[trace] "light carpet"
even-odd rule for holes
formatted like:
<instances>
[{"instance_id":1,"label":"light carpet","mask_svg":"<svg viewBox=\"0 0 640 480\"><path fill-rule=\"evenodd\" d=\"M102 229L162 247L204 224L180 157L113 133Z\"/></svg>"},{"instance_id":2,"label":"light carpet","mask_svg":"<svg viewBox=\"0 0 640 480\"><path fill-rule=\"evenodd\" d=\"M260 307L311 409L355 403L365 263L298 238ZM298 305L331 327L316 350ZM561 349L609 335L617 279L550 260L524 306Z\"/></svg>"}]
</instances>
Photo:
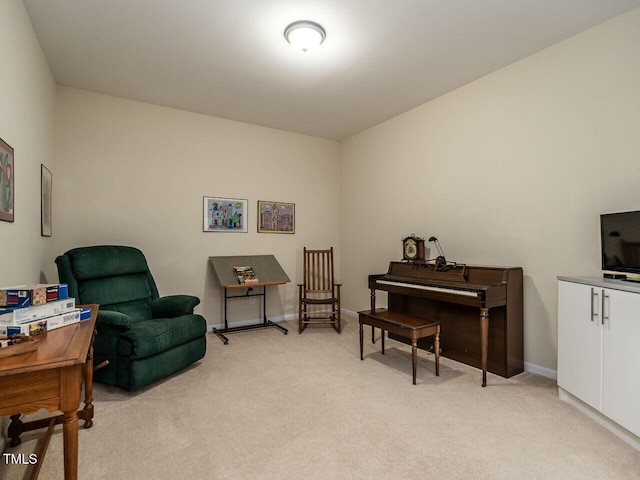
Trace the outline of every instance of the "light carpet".
<instances>
[{"instance_id":1,"label":"light carpet","mask_svg":"<svg viewBox=\"0 0 640 480\"><path fill-rule=\"evenodd\" d=\"M80 429L80 479L438 479L565 479L569 480L640 479L640 453L570 405L558 399L555 381L528 372L508 379L489 374L487 388L481 388L481 371L441 357L441 375L435 378L433 355L419 350L417 386L412 385L410 346L388 339L386 355L380 354L379 329L375 346L366 327L364 362L359 359L358 321L347 317L340 336L332 328L310 327L300 336L295 322L282 322L289 330L288 336L273 328L230 334L228 346L209 333L206 358L179 374L135 394L98 384L94 387L95 421L92 429ZM61 426L57 427L42 466L40 479L63 479ZM27 468L0 464L0 478L9 480L26 478ZM24 433L22 446L7 451L13 453L37 450L37 432Z\"/></svg>"}]
</instances>

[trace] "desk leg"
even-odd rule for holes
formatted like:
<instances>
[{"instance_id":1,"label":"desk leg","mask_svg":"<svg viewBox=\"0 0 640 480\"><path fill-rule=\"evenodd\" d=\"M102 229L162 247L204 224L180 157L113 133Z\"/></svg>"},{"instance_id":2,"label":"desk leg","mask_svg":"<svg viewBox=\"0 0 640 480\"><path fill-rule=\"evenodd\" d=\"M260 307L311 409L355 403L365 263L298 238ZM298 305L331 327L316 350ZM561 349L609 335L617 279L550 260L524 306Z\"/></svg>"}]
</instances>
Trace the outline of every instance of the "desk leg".
<instances>
[{"instance_id":1,"label":"desk leg","mask_svg":"<svg viewBox=\"0 0 640 480\"><path fill-rule=\"evenodd\" d=\"M78 427L79 423L78 410L80 402L82 380L85 373L82 365L74 365L60 369L60 409L62 413L61 419L63 434L65 480L77 480L78 476Z\"/></svg>"},{"instance_id":2,"label":"desk leg","mask_svg":"<svg viewBox=\"0 0 640 480\"><path fill-rule=\"evenodd\" d=\"M85 397L84 401L85 405L80 414L82 419L84 420L84 428L91 428L93 424L92 420L94 411L92 392L93 384L93 348L91 346L87 361L84 367Z\"/></svg>"},{"instance_id":3,"label":"desk leg","mask_svg":"<svg viewBox=\"0 0 640 480\"><path fill-rule=\"evenodd\" d=\"M249 295L249 292L252 291L253 287L247 287L247 294L243 295L228 295L228 290L225 286L224 307L224 327L221 331L213 327L213 332L222 340L225 345L228 344L228 338L223 334L254 329L268 327L275 327L281 331L286 335L289 331L280 325L269 320L266 315L266 285L262 285L262 293L258 294ZM254 297L259 296L263 297L262 306L262 315L263 319L261 323L232 327L228 327L227 310L227 303L228 299Z\"/></svg>"},{"instance_id":4,"label":"desk leg","mask_svg":"<svg viewBox=\"0 0 640 480\"><path fill-rule=\"evenodd\" d=\"M360 349L360 357L362 361L363 359L363 338L364 334L363 329L363 325L364 324L360 323L359 327L359 331Z\"/></svg>"},{"instance_id":5,"label":"desk leg","mask_svg":"<svg viewBox=\"0 0 640 480\"><path fill-rule=\"evenodd\" d=\"M64 412L62 421L63 429L64 461L64 476L65 480L77 480L78 476L78 417L76 409L70 412Z\"/></svg>"},{"instance_id":6,"label":"desk leg","mask_svg":"<svg viewBox=\"0 0 640 480\"><path fill-rule=\"evenodd\" d=\"M224 345L227 345L228 343L228 338L220 331L214 327L213 328L212 330L214 334L215 334L221 339Z\"/></svg>"},{"instance_id":7,"label":"desk leg","mask_svg":"<svg viewBox=\"0 0 640 480\"><path fill-rule=\"evenodd\" d=\"M270 326L275 327L281 331L286 335L288 334L288 330L284 327L267 319L266 312L266 293L267 289L266 286L263 286L263 295L262 293L263 301L263 325L266 326Z\"/></svg>"},{"instance_id":8,"label":"desk leg","mask_svg":"<svg viewBox=\"0 0 640 480\"><path fill-rule=\"evenodd\" d=\"M20 445L21 441L20 437L22 432L23 423L21 420L21 414L20 414L10 416L11 422L8 428L8 435L11 440L10 440L9 446L14 447Z\"/></svg>"},{"instance_id":9,"label":"desk leg","mask_svg":"<svg viewBox=\"0 0 640 480\"><path fill-rule=\"evenodd\" d=\"M222 330L224 332L228 331L227 310L227 306L228 292L226 286L224 289L224 326ZM227 345L229 340L221 331L213 327L212 331L220 338L224 345Z\"/></svg>"},{"instance_id":10,"label":"desk leg","mask_svg":"<svg viewBox=\"0 0 640 480\"><path fill-rule=\"evenodd\" d=\"M482 378L482 387L486 387L487 377L487 370L488 348L488 329L489 321L488 308L480 308L480 320L481 342L481 356Z\"/></svg>"}]
</instances>

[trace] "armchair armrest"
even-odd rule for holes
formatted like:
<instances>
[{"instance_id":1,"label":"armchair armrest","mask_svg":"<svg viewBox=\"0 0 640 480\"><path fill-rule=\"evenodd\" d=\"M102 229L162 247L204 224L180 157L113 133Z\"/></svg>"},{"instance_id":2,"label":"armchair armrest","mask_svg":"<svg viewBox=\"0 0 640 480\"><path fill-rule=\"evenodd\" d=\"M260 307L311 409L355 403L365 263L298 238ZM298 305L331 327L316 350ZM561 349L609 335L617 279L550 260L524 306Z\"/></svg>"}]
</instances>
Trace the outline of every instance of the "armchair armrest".
<instances>
[{"instance_id":1,"label":"armchair armrest","mask_svg":"<svg viewBox=\"0 0 640 480\"><path fill-rule=\"evenodd\" d=\"M192 314L195 307L200 303L200 299L197 297L189 295L171 295L155 299L151 303L152 313L154 318L168 318L181 316L187 314Z\"/></svg>"},{"instance_id":2,"label":"armchair armrest","mask_svg":"<svg viewBox=\"0 0 640 480\"><path fill-rule=\"evenodd\" d=\"M99 310L97 316L96 325L104 325L115 328L123 330L130 330L132 323L132 319L128 315L115 311Z\"/></svg>"}]
</instances>

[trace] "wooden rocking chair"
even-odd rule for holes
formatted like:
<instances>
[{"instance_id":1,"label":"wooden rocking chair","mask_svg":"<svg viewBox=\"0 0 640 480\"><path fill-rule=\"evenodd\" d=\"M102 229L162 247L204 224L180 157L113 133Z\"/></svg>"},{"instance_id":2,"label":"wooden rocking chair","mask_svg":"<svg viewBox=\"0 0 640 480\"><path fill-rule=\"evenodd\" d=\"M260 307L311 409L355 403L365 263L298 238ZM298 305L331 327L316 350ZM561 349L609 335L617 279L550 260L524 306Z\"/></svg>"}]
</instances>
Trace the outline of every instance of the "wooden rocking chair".
<instances>
[{"instance_id":1,"label":"wooden rocking chair","mask_svg":"<svg viewBox=\"0 0 640 480\"><path fill-rule=\"evenodd\" d=\"M340 290L341 284L335 283L334 272L334 266L333 247L327 250L311 250L304 247L303 252L303 283L299 285L299 334L310 324L330 324L337 332L341 334Z\"/></svg>"}]
</instances>

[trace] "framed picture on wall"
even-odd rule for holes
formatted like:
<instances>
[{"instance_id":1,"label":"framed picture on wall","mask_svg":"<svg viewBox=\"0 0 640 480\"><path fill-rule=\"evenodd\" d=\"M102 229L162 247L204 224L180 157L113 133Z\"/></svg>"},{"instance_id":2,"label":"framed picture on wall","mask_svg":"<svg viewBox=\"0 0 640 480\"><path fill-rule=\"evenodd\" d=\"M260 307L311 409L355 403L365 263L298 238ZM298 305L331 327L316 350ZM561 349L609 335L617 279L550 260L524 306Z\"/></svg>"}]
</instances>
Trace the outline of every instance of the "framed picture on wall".
<instances>
[{"instance_id":1,"label":"framed picture on wall","mask_svg":"<svg viewBox=\"0 0 640 480\"><path fill-rule=\"evenodd\" d=\"M291 203L264 201L258 201L258 233L286 233L291 234L295 233L295 204Z\"/></svg>"},{"instance_id":2,"label":"framed picture on wall","mask_svg":"<svg viewBox=\"0 0 640 480\"><path fill-rule=\"evenodd\" d=\"M248 201L245 199L238 199L218 197L204 197L203 198L203 232L226 232L247 233L247 211Z\"/></svg>"},{"instance_id":3,"label":"framed picture on wall","mask_svg":"<svg viewBox=\"0 0 640 480\"><path fill-rule=\"evenodd\" d=\"M41 166L41 235L47 237L52 237L52 174L43 163Z\"/></svg>"},{"instance_id":4,"label":"framed picture on wall","mask_svg":"<svg viewBox=\"0 0 640 480\"><path fill-rule=\"evenodd\" d=\"M15 196L14 159L14 149L0 138L0 220L14 222L14 200Z\"/></svg>"}]
</instances>

